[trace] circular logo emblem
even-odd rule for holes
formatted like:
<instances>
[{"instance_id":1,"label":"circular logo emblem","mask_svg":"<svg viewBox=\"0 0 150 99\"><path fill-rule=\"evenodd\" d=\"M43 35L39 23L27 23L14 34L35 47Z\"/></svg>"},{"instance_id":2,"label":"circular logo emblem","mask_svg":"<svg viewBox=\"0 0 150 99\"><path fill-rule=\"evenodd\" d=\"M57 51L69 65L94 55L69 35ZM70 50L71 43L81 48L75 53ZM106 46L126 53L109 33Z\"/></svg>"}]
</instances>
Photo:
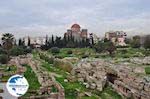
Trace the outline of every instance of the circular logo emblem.
<instances>
[{"instance_id":1,"label":"circular logo emblem","mask_svg":"<svg viewBox=\"0 0 150 99\"><path fill-rule=\"evenodd\" d=\"M6 85L8 92L12 95L16 97L19 97L25 94L27 91L29 87L29 85L25 77L21 75L15 75L11 77L10 77Z\"/></svg>"}]
</instances>

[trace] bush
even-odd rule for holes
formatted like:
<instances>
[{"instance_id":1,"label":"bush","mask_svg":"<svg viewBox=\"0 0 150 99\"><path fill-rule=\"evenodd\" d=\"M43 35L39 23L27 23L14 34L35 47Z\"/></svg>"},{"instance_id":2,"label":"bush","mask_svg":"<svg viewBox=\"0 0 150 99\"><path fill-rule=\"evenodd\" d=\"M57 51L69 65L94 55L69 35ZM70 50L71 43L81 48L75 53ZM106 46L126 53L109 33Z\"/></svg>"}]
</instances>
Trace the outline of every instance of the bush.
<instances>
[{"instance_id":1,"label":"bush","mask_svg":"<svg viewBox=\"0 0 150 99\"><path fill-rule=\"evenodd\" d=\"M150 50L146 50L142 53L146 56L149 56L150 54Z\"/></svg>"},{"instance_id":2,"label":"bush","mask_svg":"<svg viewBox=\"0 0 150 99\"><path fill-rule=\"evenodd\" d=\"M7 55L3 54L1 54L0 57L0 63L2 64L6 64L8 61L9 60Z\"/></svg>"},{"instance_id":3,"label":"bush","mask_svg":"<svg viewBox=\"0 0 150 99\"><path fill-rule=\"evenodd\" d=\"M146 74L150 74L150 67L145 67L145 72Z\"/></svg>"},{"instance_id":4,"label":"bush","mask_svg":"<svg viewBox=\"0 0 150 99\"><path fill-rule=\"evenodd\" d=\"M21 47L13 47L10 51L10 55L14 56L23 55L24 53L24 49Z\"/></svg>"},{"instance_id":5,"label":"bush","mask_svg":"<svg viewBox=\"0 0 150 99\"><path fill-rule=\"evenodd\" d=\"M132 56L130 54L126 53L127 54L123 54L122 57L125 58L130 58Z\"/></svg>"},{"instance_id":6,"label":"bush","mask_svg":"<svg viewBox=\"0 0 150 99\"><path fill-rule=\"evenodd\" d=\"M51 53L56 54L60 52L60 49L57 47L52 47L51 49Z\"/></svg>"},{"instance_id":7,"label":"bush","mask_svg":"<svg viewBox=\"0 0 150 99\"><path fill-rule=\"evenodd\" d=\"M54 60L54 62L53 66L56 67L57 67L65 71L70 73L73 68L73 67L72 63L60 60L61 59L56 59L58 60Z\"/></svg>"},{"instance_id":8,"label":"bush","mask_svg":"<svg viewBox=\"0 0 150 99\"><path fill-rule=\"evenodd\" d=\"M33 52L31 51L33 50L29 47L24 47L17 46L13 47L10 51L10 55L15 56L21 55L29 53Z\"/></svg>"},{"instance_id":9,"label":"bush","mask_svg":"<svg viewBox=\"0 0 150 99\"><path fill-rule=\"evenodd\" d=\"M93 57L98 58L100 57L100 55L96 55Z\"/></svg>"},{"instance_id":10,"label":"bush","mask_svg":"<svg viewBox=\"0 0 150 99\"><path fill-rule=\"evenodd\" d=\"M127 49L123 49L119 51L123 54L126 54L128 52Z\"/></svg>"},{"instance_id":11,"label":"bush","mask_svg":"<svg viewBox=\"0 0 150 99\"><path fill-rule=\"evenodd\" d=\"M121 45L115 47L120 48L129 48L130 46L129 45L123 46L119 46Z\"/></svg>"},{"instance_id":12,"label":"bush","mask_svg":"<svg viewBox=\"0 0 150 99\"><path fill-rule=\"evenodd\" d=\"M42 59L49 63L49 64L53 64L54 60L54 58L53 57L49 57L43 54L39 54L40 58L41 59Z\"/></svg>"},{"instance_id":13,"label":"bush","mask_svg":"<svg viewBox=\"0 0 150 99\"><path fill-rule=\"evenodd\" d=\"M30 48L26 48L24 51L25 54L33 52L32 51L32 49Z\"/></svg>"},{"instance_id":14,"label":"bush","mask_svg":"<svg viewBox=\"0 0 150 99\"><path fill-rule=\"evenodd\" d=\"M7 53L4 49L0 48L0 54L7 54Z\"/></svg>"},{"instance_id":15,"label":"bush","mask_svg":"<svg viewBox=\"0 0 150 99\"><path fill-rule=\"evenodd\" d=\"M88 55L83 55L82 58L88 58L90 56Z\"/></svg>"},{"instance_id":16,"label":"bush","mask_svg":"<svg viewBox=\"0 0 150 99\"><path fill-rule=\"evenodd\" d=\"M63 56L57 55L56 54L55 58L61 59L65 58Z\"/></svg>"},{"instance_id":17,"label":"bush","mask_svg":"<svg viewBox=\"0 0 150 99\"><path fill-rule=\"evenodd\" d=\"M73 53L72 50L70 50L66 52L68 53L66 54L72 54Z\"/></svg>"}]
</instances>

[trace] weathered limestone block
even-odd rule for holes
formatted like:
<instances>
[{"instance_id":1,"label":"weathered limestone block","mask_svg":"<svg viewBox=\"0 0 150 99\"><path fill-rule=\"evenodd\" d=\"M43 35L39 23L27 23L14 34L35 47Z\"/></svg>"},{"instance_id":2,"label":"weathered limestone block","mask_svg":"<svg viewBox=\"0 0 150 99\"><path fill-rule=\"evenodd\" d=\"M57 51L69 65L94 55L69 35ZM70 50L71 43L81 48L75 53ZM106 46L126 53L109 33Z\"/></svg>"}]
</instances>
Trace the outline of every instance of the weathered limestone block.
<instances>
[{"instance_id":1,"label":"weathered limestone block","mask_svg":"<svg viewBox=\"0 0 150 99\"><path fill-rule=\"evenodd\" d=\"M87 82L86 87L87 88L91 87L90 86Z\"/></svg>"},{"instance_id":2,"label":"weathered limestone block","mask_svg":"<svg viewBox=\"0 0 150 99\"><path fill-rule=\"evenodd\" d=\"M142 91L141 94L141 99L150 99L150 94L144 91Z\"/></svg>"},{"instance_id":3,"label":"weathered limestone block","mask_svg":"<svg viewBox=\"0 0 150 99\"><path fill-rule=\"evenodd\" d=\"M84 82L84 78L78 78L79 83L80 82Z\"/></svg>"},{"instance_id":4,"label":"weathered limestone block","mask_svg":"<svg viewBox=\"0 0 150 99\"><path fill-rule=\"evenodd\" d=\"M143 73L144 74L145 73L145 69L142 67L136 67L133 72L138 73Z\"/></svg>"},{"instance_id":5,"label":"weathered limestone block","mask_svg":"<svg viewBox=\"0 0 150 99\"><path fill-rule=\"evenodd\" d=\"M146 83L144 86L144 90L150 93L150 83Z\"/></svg>"},{"instance_id":6,"label":"weathered limestone block","mask_svg":"<svg viewBox=\"0 0 150 99\"><path fill-rule=\"evenodd\" d=\"M79 58L75 57L66 57L64 58L63 59L63 60L68 61L72 63L75 63L79 61Z\"/></svg>"},{"instance_id":7,"label":"weathered limestone block","mask_svg":"<svg viewBox=\"0 0 150 99\"><path fill-rule=\"evenodd\" d=\"M95 88L99 91L102 91L103 90L103 86L102 85L97 83L96 86L97 84L97 88Z\"/></svg>"},{"instance_id":8,"label":"weathered limestone block","mask_svg":"<svg viewBox=\"0 0 150 99\"><path fill-rule=\"evenodd\" d=\"M95 89L96 88L96 84L95 83L91 83L90 86L91 89Z\"/></svg>"}]
</instances>

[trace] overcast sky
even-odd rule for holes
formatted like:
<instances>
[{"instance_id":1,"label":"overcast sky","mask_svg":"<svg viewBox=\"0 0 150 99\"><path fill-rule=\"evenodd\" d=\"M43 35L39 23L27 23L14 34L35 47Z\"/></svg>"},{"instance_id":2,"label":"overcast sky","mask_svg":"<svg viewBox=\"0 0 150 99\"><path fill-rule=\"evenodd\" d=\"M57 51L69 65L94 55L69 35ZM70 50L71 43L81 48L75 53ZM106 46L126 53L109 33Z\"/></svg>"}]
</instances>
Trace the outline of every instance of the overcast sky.
<instances>
[{"instance_id":1,"label":"overcast sky","mask_svg":"<svg viewBox=\"0 0 150 99\"><path fill-rule=\"evenodd\" d=\"M50 35L52 34L59 35L63 35L67 28L71 28L70 27L73 23L77 23L81 25L81 27L86 28L87 28L89 32L91 32L95 33L99 36L103 36L105 32L109 31L110 30L122 30L128 33L128 35L139 34L150 34L150 0L1 0L0 3L0 32L1 34L7 32L13 33L15 36L19 37L31 35L32 36L45 36L46 34Z\"/></svg>"}]
</instances>

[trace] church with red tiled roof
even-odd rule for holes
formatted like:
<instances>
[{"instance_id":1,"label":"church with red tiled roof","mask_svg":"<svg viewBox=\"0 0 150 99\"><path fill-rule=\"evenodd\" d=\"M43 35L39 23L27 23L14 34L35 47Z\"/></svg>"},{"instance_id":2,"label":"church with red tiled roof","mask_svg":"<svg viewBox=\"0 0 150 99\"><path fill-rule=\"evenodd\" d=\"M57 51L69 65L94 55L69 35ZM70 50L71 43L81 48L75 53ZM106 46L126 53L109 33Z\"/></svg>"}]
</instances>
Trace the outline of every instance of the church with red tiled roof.
<instances>
[{"instance_id":1,"label":"church with red tiled roof","mask_svg":"<svg viewBox=\"0 0 150 99\"><path fill-rule=\"evenodd\" d=\"M79 24L74 24L70 27L72 28L70 30L69 28L65 34L65 36L73 36L75 40L77 40L86 39L88 35L88 30L86 29L82 29L81 31L81 28Z\"/></svg>"}]
</instances>

